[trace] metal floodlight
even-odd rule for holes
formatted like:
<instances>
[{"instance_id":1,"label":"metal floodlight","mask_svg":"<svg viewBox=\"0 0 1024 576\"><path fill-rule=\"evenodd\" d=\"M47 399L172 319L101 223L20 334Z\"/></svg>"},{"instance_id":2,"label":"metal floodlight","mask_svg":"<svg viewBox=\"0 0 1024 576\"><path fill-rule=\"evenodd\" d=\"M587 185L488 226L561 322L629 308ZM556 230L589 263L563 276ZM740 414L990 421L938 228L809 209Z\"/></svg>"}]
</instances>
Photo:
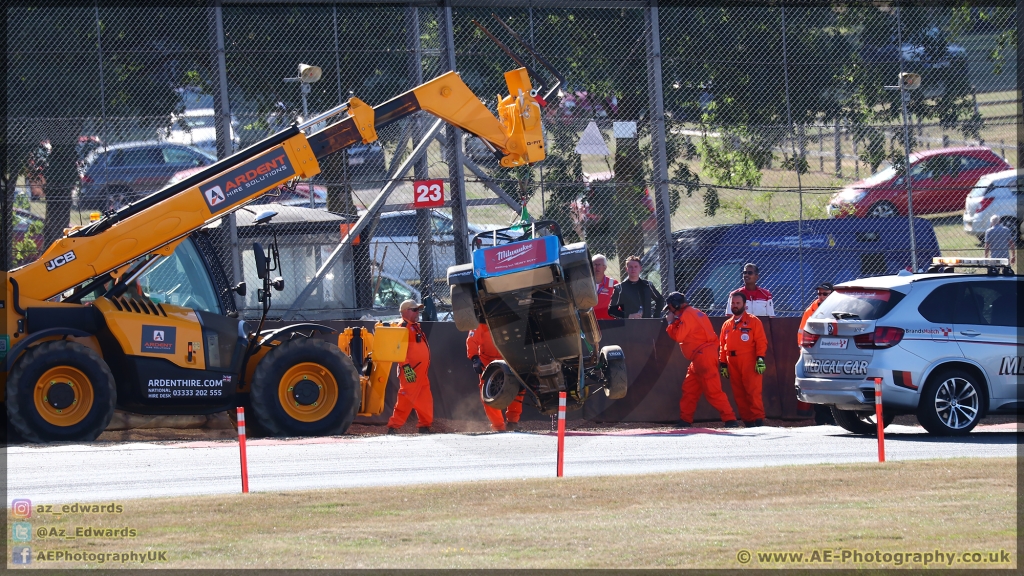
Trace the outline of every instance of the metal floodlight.
<instances>
[{"instance_id":1,"label":"metal floodlight","mask_svg":"<svg viewBox=\"0 0 1024 576\"><path fill-rule=\"evenodd\" d=\"M890 90L903 90L910 91L918 89L922 83L922 78L920 74L905 72L899 73L899 80L897 85L893 86L886 86L883 88Z\"/></svg>"},{"instance_id":2,"label":"metal floodlight","mask_svg":"<svg viewBox=\"0 0 1024 576\"><path fill-rule=\"evenodd\" d=\"M317 82L321 77L322 73L322 69L317 66L308 65L300 63L298 67L299 69L299 81L305 84L309 84Z\"/></svg>"},{"instance_id":3,"label":"metal floodlight","mask_svg":"<svg viewBox=\"0 0 1024 576\"><path fill-rule=\"evenodd\" d=\"M921 76L918 74L905 72L900 74L900 83L905 90L915 90L920 87L922 80Z\"/></svg>"}]
</instances>

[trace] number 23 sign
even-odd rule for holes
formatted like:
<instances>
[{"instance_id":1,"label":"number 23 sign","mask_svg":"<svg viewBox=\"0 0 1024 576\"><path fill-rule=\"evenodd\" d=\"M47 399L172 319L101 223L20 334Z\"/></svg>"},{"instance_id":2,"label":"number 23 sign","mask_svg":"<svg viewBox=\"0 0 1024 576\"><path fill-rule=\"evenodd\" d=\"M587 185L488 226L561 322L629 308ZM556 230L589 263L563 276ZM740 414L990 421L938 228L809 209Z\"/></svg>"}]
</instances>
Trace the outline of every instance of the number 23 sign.
<instances>
[{"instance_id":1,"label":"number 23 sign","mask_svg":"<svg viewBox=\"0 0 1024 576\"><path fill-rule=\"evenodd\" d=\"M417 208L442 207L445 201L444 194L443 180L438 179L436 180L414 181L414 206Z\"/></svg>"}]
</instances>

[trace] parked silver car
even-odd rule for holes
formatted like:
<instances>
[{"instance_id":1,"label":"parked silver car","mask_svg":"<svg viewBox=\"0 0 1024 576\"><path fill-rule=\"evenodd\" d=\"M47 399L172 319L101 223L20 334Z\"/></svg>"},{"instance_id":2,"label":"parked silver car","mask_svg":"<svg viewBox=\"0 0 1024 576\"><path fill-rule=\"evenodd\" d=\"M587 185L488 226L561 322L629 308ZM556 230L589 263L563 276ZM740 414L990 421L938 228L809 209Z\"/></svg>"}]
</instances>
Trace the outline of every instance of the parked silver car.
<instances>
[{"instance_id":1,"label":"parked silver car","mask_svg":"<svg viewBox=\"0 0 1024 576\"><path fill-rule=\"evenodd\" d=\"M996 215L1000 216L1004 226L1021 238L1021 224L1024 220L1024 199L1018 178L1020 169L1011 169L982 176L966 198L963 219L964 231L977 237L981 242L984 238L985 232L989 227L991 216Z\"/></svg>"},{"instance_id":2,"label":"parked silver car","mask_svg":"<svg viewBox=\"0 0 1024 576\"><path fill-rule=\"evenodd\" d=\"M900 414L915 414L922 426L932 434L959 435L970 432L986 414L1015 413L1020 407L1024 369L1024 347L1018 339L1021 326L1016 310L1021 276L1014 276L1004 260L942 258L925 273L882 276L843 283L822 303L801 334L802 355L796 366L797 397L804 402L831 406L837 424L854 433L875 434L874 379L881 377L884 425ZM986 274L952 273L953 267L988 266Z\"/></svg>"}]
</instances>

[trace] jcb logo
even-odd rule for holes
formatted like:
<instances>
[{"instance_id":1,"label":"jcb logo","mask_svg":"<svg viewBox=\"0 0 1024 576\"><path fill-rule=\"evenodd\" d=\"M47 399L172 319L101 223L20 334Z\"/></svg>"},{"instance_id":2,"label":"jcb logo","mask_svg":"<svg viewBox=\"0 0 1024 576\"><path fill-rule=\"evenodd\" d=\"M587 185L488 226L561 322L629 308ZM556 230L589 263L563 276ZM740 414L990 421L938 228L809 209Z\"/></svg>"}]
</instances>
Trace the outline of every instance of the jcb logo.
<instances>
[{"instance_id":1,"label":"jcb logo","mask_svg":"<svg viewBox=\"0 0 1024 576\"><path fill-rule=\"evenodd\" d=\"M74 251L70 251L49 261L45 264L47 271L51 271L76 259Z\"/></svg>"}]
</instances>

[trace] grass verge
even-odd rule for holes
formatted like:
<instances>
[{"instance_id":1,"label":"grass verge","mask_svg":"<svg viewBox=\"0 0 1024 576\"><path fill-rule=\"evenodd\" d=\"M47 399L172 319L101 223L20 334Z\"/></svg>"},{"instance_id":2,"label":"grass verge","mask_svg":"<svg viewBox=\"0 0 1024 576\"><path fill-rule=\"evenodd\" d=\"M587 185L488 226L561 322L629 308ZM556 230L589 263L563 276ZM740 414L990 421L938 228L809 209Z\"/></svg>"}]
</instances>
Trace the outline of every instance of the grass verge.
<instances>
[{"instance_id":1,"label":"grass verge","mask_svg":"<svg viewBox=\"0 0 1024 576\"><path fill-rule=\"evenodd\" d=\"M816 549L897 552L984 552L1009 551L1011 563L984 567L1016 568L1016 459L964 459L701 471L657 475L496 481L434 485L126 501L122 515L66 515L60 518L32 516L33 526L73 531L78 526L132 527L139 533L134 539L32 540L33 551L166 551L168 561L157 566L181 568L582 568L603 567L636 568L892 567L896 561L812 564L758 560L757 552L810 552ZM32 562L35 567L84 567L70 562ZM754 554L746 565L736 559L744 549Z\"/></svg>"}]
</instances>

